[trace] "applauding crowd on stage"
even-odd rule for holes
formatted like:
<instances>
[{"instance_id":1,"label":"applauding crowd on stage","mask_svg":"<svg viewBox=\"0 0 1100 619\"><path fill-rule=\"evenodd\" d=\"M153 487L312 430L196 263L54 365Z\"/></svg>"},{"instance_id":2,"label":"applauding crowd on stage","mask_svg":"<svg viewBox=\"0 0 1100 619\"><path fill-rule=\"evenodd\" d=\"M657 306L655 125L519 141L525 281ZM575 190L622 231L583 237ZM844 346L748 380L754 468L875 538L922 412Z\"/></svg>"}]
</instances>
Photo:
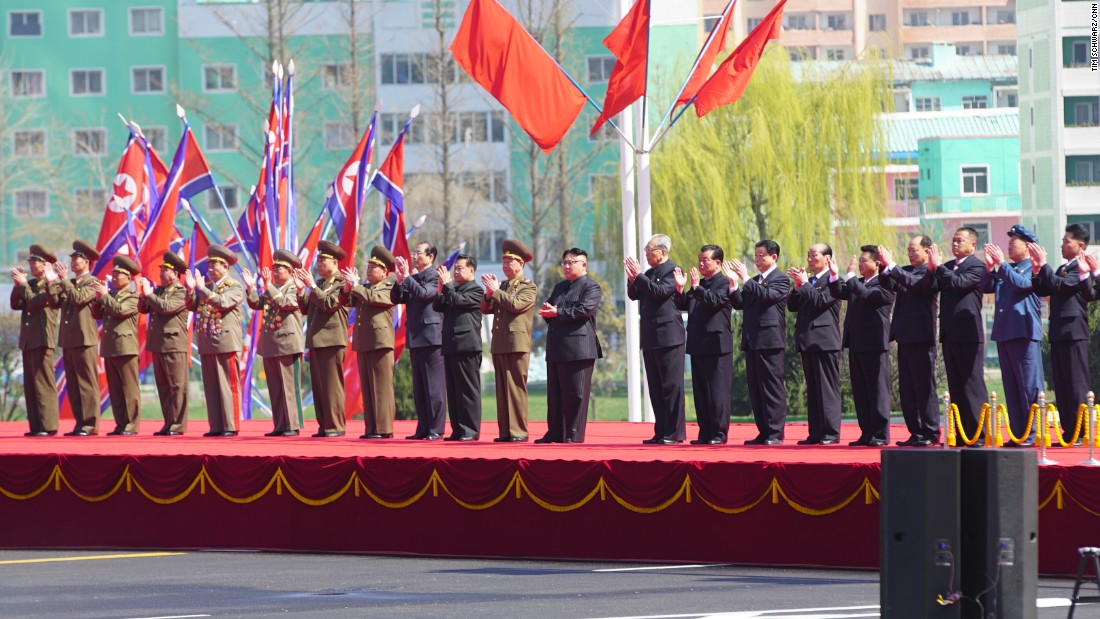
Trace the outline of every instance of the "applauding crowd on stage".
<instances>
[{"instance_id":1,"label":"applauding crowd on stage","mask_svg":"<svg viewBox=\"0 0 1100 619\"><path fill-rule=\"evenodd\" d=\"M297 255L281 249L259 274L238 268L242 282L229 275L238 258L220 244L207 248L207 276L169 251L162 256L158 286L142 275L142 266L123 254L112 258L111 287L89 273L99 255L87 242L75 240L69 268L41 245L31 245L27 271L13 267L11 309L21 311L19 346L23 358L29 437L57 434L59 414L54 371L56 346L62 349L66 397L76 423L67 436L98 434L101 356L115 424L108 434L134 435L140 426L138 314L148 315L143 344L153 370L164 421L156 435L180 435L187 431L188 371L192 342L198 351L210 436L236 436L242 397L243 303L256 312L255 352L263 358L274 427L266 436L298 436L302 421L301 375L306 352L319 438L345 435L345 363L350 344L363 400L364 439L392 439L394 415L395 306L404 304L417 426L409 440L476 441L481 431L482 316L493 316L489 348L496 377L498 442L529 441L527 381L536 312L546 324L547 432L536 443L583 443L595 361L603 356L594 321L604 293L588 273L588 253L576 246L562 252L562 279L540 305L536 285L522 273L535 255L523 242L509 238L502 243L502 275L477 273L476 257L460 253L451 268L435 265L436 247L422 241L406 260L373 246L362 277L356 266L339 267L347 254L336 243L319 242L314 279ZM897 342L898 390L909 437L897 445L923 447L941 441L935 369L937 336L963 435L978 435L980 414L988 400L983 367L986 336L981 311L983 293L996 295L991 337L998 345L1010 433L1027 437L1029 413L1043 387L1041 297L1049 297L1052 382L1068 441L1089 388L1087 303L1100 296L1100 263L1086 252L1088 229L1067 225L1060 250L1065 263L1053 268L1032 232L1019 224L1010 229L1007 250L991 243L977 256L978 233L964 226L952 233L950 261L927 236L914 236L907 248L908 264L898 266L889 247L864 244L842 272L828 243L809 246L805 266L779 270L780 246L763 239L752 248L756 275L714 243L700 247L697 265L686 271L669 260L673 240L660 233L645 243L645 269L634 256L623 259L628 298L639 303L641 349L655 422L649 444L670 445L685 442L685 362L689 356L699 434L691 444L725 444L729 433L734 347L731 311L741 311L740 345L757 433L746 445L777 445L783 443L788 401L784 379L787 313L794 314L794 347L804 370L809 433L798 445L832 445L840 441L841 407L840 358L846 348L860 437L848 445L880 447L890 442L889 347Z\"/></svg>"}]
</instances>

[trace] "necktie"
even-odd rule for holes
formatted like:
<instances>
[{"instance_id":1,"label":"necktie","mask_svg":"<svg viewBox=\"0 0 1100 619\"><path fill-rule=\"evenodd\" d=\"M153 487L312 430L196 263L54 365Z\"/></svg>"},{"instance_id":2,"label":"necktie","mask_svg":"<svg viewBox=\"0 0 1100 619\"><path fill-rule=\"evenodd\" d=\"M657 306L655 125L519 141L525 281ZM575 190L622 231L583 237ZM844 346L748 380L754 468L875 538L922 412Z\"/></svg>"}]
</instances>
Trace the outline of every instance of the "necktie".
<instances>
[{"instance_id":1,"label":"necktie","mask_svg":"<svg viewBox=\"0 0 1100 619\"><path fill-rule=\"evenodd\" d=\"M810 277L809 282L812 285L816 285L817 277L816 275Z\"/></svg>"}]
</instances>

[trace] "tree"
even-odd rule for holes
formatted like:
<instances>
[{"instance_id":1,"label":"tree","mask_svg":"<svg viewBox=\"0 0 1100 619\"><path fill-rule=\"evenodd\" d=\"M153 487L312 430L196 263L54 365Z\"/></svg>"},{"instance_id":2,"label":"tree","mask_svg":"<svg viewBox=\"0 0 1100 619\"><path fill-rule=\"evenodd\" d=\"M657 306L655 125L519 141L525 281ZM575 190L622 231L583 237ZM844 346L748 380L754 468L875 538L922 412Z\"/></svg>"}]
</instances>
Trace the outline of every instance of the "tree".
<instances>
[{"instance_id":1,"label":"tree","mask_svg":"<svg viewBox=\"0 0 1100 619\"><path fill-rule=\"evenodd\" d=\"M875 116L892 105L886 64L870 58L829 73L806 73L800 81L793 76L787 54L775 46L765 53L743 98L698 120L689 110L653 152L654 229L676 230L680 249L674 259L691 264L696 248L711 241L725 246L727 256L750 255L753 243L762 238L774 239L782 246L781 265L797 264L802 251L815 242L830 242L841 265L861 244L893 241L882 221L885 216L884 133Z\"/></svg>"}]
</instances>

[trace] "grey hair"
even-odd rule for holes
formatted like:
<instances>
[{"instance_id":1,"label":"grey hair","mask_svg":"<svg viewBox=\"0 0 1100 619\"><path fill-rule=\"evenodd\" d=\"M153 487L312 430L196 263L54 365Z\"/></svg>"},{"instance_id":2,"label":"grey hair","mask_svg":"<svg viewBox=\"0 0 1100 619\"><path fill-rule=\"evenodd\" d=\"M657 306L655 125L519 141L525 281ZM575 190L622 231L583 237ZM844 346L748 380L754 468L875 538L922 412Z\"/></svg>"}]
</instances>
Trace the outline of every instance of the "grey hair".
<instances>
[{"instance_id":1,"label":"grey hair","mask_svg":"<svg viewBox=\"0 0 1100 619\"><path fill-rule=\"evenodd\" d=\"M672 242L669 236L662 234L652 236L648 243L659 249L669 252L671 252Z\"/></svg>"}]
</instances>

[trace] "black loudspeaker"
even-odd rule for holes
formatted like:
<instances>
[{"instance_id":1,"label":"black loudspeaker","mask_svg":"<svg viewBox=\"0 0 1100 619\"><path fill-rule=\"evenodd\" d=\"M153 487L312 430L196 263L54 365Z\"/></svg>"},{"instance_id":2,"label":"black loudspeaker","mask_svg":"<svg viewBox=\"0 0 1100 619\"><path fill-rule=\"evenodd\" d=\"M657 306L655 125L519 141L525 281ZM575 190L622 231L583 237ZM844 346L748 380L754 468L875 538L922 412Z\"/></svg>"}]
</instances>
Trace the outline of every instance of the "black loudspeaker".
<instances>
[{"instance_id":1,"label":"black loudspeaker","mask_svg":"<svg viewBox=\"0 0 1100 619\"><path fill-rule=\"evenodd\" d=\"M1037 615L1036 605L1037 585L1038 470L1035 452L1030 449L964 449L962 455L961 518L963 617L981 618L994 616L1003 619L1034 619Z\"/></svg>"},{"instance_id":2,"label":"black loudspeaker","mask_svg":"<svg viewBox=\"0 0 1100 619\"><path fill-rule=\"evenodd\" d=\"M960 605L951 602L959 589L960 473L960 450L889 450L882 451L880 524L880 611L883 618L915 619L920 618L952 619L960 617Z\"/></svg>"}]
</instances>

